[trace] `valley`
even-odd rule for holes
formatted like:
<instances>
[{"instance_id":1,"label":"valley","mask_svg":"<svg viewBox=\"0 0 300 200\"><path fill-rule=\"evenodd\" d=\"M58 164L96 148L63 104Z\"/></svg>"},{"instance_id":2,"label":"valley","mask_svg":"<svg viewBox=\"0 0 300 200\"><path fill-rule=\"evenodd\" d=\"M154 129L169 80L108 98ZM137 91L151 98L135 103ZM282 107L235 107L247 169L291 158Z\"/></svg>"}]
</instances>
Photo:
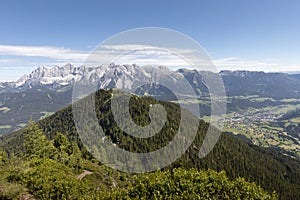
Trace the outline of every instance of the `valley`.
<instances>
[{"instance_id":1,"label":"valley","mask_svg":"<svg viewBox=\"0 0 300 200\"><path fill-rule=\"evenodd\" d=\"M300 158L300 135L290 131L288 127L298 126L300 115L296 115L292 118L287 119L283 119L283 117L295 111L300 109L300 104L298 99L292 99L276 100L271 98L265 99L264 99L255 96L243 97L243 99L247 99L258 104L254 107L243 108L243 110L230 111L224 118L224 131L233 133L236 135L240 134L246 136L253 144L265 147L277 149L283 153L298 159ZM264 107L260 108L259 103L264 104L264 101L272 101L277 105ZM242 97L232 97L228 100L233 99L240 98Z\"/></svg>"},{"instance_id":2,"label":"valley","mask_svg":"<svg viewBox=\"0 0 300 200\"><path fill-rule=\"evenodd\" d=\"M268 97L260 97L257 95L251 95L247 96L231 96L227 97L227 114L223 115L218 122L223 123L223 131L247 142L266 148L270 148L296 159L300 159L300 131L298 128L300 121L300 100L295 98L283 99L277 99ZM181 103L188 104L199 104L200 110L201 118L208 122L215 120L214 116L210 116L210 97L201 97L198 99L188 99Z\"/></svg>"}]
</instances>

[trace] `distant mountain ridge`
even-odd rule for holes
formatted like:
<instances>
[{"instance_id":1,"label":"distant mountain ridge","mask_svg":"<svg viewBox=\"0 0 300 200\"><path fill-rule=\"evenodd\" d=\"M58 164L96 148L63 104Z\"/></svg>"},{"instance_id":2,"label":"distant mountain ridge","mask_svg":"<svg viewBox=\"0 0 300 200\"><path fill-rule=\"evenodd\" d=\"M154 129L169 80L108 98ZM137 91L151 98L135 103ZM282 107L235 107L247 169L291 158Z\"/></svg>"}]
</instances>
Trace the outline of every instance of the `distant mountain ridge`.
<instances>
[{"instance_id":1,"label":"distant mountain ridge","mask_svg":"<svg viewBox=\"0 0 300 200\"><path fill-rule=\"evenodd\" d=\"M113 64L107 65L101 65L93 68L84 66L76 67L70 64L67 64L62 67L56 66L49 68L42 66L38 68L29 74L23 76L19 79L17 81L11 82L0 83L0 93L24 91L33 87L40 86L50 89L54 89L61 88L72 85L76 81L84 80L93 82L99 82L99 88L104 89L115 87L121 87L126 88L131 87L133 80L151 80L161 71L168 73L175 72L166 67L140 66L134 64L118 65ZM235 96L256 95L264 97L281 98L300 98L300 74L272 73L267 73L259 71L234 71L224 70L219 73L223 80L227 95L230 96ZM208 92L208 89L203 78L202 73L212 73L194 70L182 69L178 69L176 73L183 75L198 95L202 92Z\"/></svg>"},{"instance_id":2,"label":"distant mountain ridge","mask_svg":"<svg viewBox=\"0 0 300 200\"><path fill-rule=\"evenodd\" d=\"M60 87L74 83L74 81L78 80L85 77L89 77L90 74L88 69L84 66L76 67L70 64L67 64L62 67L56 66L52 68L48 68L43 66L41 66L36 69L29 74L26 74L16 81L3 83L0 83L0 87L5 88L5 87L10 88L13 92L14 88L16 90L25 90L31 88L35 86L41 85L54 88L56 87Z\"/></svg>"},{"instance_id":3,"label":"distant mountain ridge","mask_svg":"<svg viewBox=\"0 0 300 200\"><path fill-rule=\"evenodd\" d=\"M220 74L222 77L225 85L226 91L228 96L238 96L257 95L262 97L281 98L300 98L300 76L296 74L292 75L291 74L279 73L251 72L253 71L221 71Z\"/></svg>"},{"instance_id":4,"label":"distant mountain ridge","mask_svg":"<svg viewBox=\"0 0 300 200\"><path fill-rule=\"evenodd\" d=\"M157 71L155 67L148 66L146 67L141 67L135 64L131 65L116 65L112 64L108 65L101 65L97 67L88 67L84 66L76 67L70 64L67 64L62 67L56 66L49 68L42 66L33 71L29 74L23 76L16 81L10 82L0 83L0 92L9 92L22 91L38 86L42 86L48 88L59 88L63 87L67 85L72 85L76 81L80 81L84 80L92 83L96 82L100 82L100 88L104 88L117 86L121 84L125 87L130 87L131 82L135 79L151 79ZM168 68L160 66L158 70L163 70L169 72Z\"/></svg>"}]
</instances>

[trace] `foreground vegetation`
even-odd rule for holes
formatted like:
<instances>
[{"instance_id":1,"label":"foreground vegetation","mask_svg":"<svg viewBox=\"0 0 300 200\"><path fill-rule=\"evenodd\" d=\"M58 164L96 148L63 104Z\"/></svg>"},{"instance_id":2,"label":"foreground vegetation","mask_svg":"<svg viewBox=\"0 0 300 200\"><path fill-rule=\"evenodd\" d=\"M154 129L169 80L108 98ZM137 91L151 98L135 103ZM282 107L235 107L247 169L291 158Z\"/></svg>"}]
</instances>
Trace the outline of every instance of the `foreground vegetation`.
<instances>
[{"instance_id":1,"label":"foreground vegetation","mask_svg":"<svg viewBox=\"0 0 300 200\"><path fill-rule=\"evenodd\" d=\"M48 141L45 135L37 124L31 124L25 137L24 146L25 151L22 157L11 156L8 158L5 152L1 150L0 157L0 199L16 199L24 197L31 199L137 199L276 199L276 195L268 193L254 183L247 182L244 178L239 178L235 180L230 180L224 171L218 172L211 170L204 170L176 168L152 173L137 175L132 175L110 170L104 166L98 164L91 156L90 159L84 157L76 143L70 143L64 135L57 133L53 140ZM84 176L78 176L83 170L91 172Z\"/></svg>"}]
</instances>

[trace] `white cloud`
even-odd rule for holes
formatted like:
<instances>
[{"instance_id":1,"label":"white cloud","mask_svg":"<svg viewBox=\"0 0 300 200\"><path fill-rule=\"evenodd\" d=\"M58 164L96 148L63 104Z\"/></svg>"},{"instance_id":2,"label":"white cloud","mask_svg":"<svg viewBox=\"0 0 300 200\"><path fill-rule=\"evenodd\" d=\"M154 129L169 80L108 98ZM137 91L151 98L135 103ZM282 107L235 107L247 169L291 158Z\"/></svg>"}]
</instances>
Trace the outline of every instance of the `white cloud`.
<instances>
[{"instance_id":1,"label":"white cloud","mask_svg":"<svg viewBox=\"0 0 300 200\"><path fill-rule=\"evenodd\" d=\"M260 71L271 71L279 67L277 63L273 63L260 60L249 60L243 59L236 57L228 57L226 58L214 59L213 61L216 66L221 69L240 70Z\"/></svg>"},{"instance_id":2,"label":"white cloud","mask_svg":"<svg viewBox=\"0 0 300 200\"><path fill-rule=\"evenodd\" d=\"M198 52L192 49L167 48L148 45L121 44L123 45L104 45L98 48L88 59L89 62L94 63L108 63L113 62L118 64L127 63L131 64L134 63L140 65L162 65L174 68L183 67L191 68L191 62L196 63L205 63L196 56ZM207 66L207 64L203 64L203 66Z\"/></svg>"},{"instance_id":3,"label":"white cloud","mask_svg":"<svg viewBox=\"0 0 300 200\"><path fill-rule=\"evenodd\" d=\"M5 56L15 56L36 57L42 57L55 59L62 60L73 60L77 61L80 60L82 61L89 55L86 53L74 50L61 47L41 46L24 46L4 45L0 45L0 55Z\"/></svg>"},{"instance_id":4,"label":"white cloud","mask_svg":"<svg viewBox=\"0 0 300 200\"><path fill-rule=\"evenodd\" d=\"M281 71L290 72L299 72L300 70L300 64L294 64L290 65L282 66Z\"/></svg>"},{"instance_id":5,"label":"white cloud","mask_svg":"<svg viewBox=\"0 0 300 200\"><path fill-rule=\"evenodd\" d=\"M19 59L0 59L0 63L5 64L7 64L19 62L22 60Z\"/></svg>"},{"instance_id":6,"label":"white cloud","mask_svg":"<svg viewBox=\"0 0 300 200\"><path fill-rule=\"evenodd\" d=\"M192 49L188 49L172 48L167 48L158 46L144 45L125 44L121 44L123 45L104 45L100 48L103 49L104 49L117 52L126 52L138 50L139 51L148 51L152 49L153 51L158 50L160 50L161 54L163 52L168 52L168 53L172 52L174 53L187 55L188 54L194 54L196 51Z\"/></svg>"}]
</instances>

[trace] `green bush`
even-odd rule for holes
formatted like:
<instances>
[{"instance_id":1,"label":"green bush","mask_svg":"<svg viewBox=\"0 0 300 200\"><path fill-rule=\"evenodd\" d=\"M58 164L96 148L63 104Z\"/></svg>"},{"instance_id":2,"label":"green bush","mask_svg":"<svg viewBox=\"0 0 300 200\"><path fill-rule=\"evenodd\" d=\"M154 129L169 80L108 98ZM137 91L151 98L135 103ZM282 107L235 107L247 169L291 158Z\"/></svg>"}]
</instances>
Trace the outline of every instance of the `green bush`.
<instances>
[{"instance_id":1,"label":"green bush","mask_svg":"<svg viewBox=\"0 0 300 200\"><path fill-rule=\"evenodd\" d=\"M241 178L231 182L227 177L224 171L220 172L216 172L212 170L203 171L199 171L195 169L188 170L180 169L174 169L171 171L167 171L163 172L159 171L152 173L143 175L139 175L134 178L134 183L126 189L116 189L108 195L108 199L217 199L276 199L276 195L270 195L254 183L250 183Z\"/></svg>"},{"instance_id":2,"label":"green bush","mask_svg":"<svg viewBox=\"0 0 300 200\"><path fill-rule=\"evenodd\" d=\"M72 173L72 170L65 165L53 160L49 159L43 159L39 165L35 166L26 173L24 175L22 180L26 185L29 190L36 198L41 199L80 199L83 194L85 194L87 189L84 182L80 181L76 179L76 175Z\"/></svg>"}]
</instances>

